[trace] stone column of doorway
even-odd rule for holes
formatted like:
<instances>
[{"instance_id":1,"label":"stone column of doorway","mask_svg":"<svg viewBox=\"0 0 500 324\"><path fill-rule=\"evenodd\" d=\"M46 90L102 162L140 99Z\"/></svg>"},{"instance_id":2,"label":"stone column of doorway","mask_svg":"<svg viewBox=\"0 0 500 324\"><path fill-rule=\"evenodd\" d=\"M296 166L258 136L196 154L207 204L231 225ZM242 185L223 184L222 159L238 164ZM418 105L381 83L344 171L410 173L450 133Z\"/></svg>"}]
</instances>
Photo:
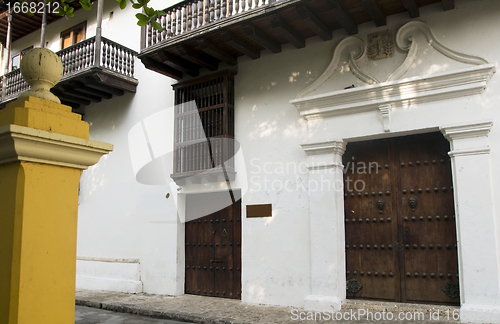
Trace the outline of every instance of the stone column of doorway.
<instances>
[{"instance_id":1,"label":"stone column of doorway","mask_svg":"<svg viewBox=\"0 0 500 324\"><path fill-rule=\"evenodd\" d=\"M305 309L316 311L335 311L340 310L342 301L346 299L345 261L344 205L343 192L343 173L342 156L345 150L345 143L342 139L323 142L302 144L302 148L308 155L309 180L308 184L310 212L311 268L311 294L305 298Z\"/></svg>"},{"instance_id":2,"label":"stone column of doorway","mask_svg":"<svg viewBox=\"0 0 500 324\"><path fill-rule=\"evenodd\" d=\"M451 146L450 156L452 160L452 167L457 229L461 307L460 314L461 321L479 323L500 323L500 306L499 245L495 233L498 229L499 221L495 219L492 187L488 135L493 124L490 120L471 123L445 126L440 127L441 131L450 142Z\"/></svg>"}]
</instances>

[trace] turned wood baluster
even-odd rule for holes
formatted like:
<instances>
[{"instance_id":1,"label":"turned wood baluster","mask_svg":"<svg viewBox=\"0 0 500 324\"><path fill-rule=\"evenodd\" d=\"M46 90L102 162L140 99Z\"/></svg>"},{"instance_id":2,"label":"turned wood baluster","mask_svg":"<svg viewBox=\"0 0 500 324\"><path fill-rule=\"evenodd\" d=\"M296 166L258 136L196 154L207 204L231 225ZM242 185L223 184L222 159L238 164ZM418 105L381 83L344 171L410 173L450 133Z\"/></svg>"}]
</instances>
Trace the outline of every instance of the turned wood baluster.
<instances>
[{"instance_id":1,"label":"turned wood baluster","mask_svg":"<svg viewBox=\"0 0 500 324\"><path fill-rule=\"evenodd\" d=\"M88 65L88 42L84 42L82 46L82 69L85 69Z\"/></svg>"},{"instance_id":2,"label":"turned wood baluster","mask_svg":"<svg viewBox=\"0 0 500 324\"><path fill-rule=\"evenodd\" d=\"M157 43L158 41L158 32L151 24L152 32L152 43L153 45ZM157 21L156 19L155 21Z\"/></svg>"},{"instance_id":3,"label":"turned wood baluster","mask_svg":"<svg viewBox=\"0 0 500 324\"><path fill-rule=\"evenodd\" d=\"M113 60L113 50L112 45L108 43L107 46L107 65L106 67L110 69L112 68Z\"/></svg>"},{"instance_id":4,"label":"turned wood baluster","mask_svg":"<svg viewBox=\"0 0 500 324\"><path fill-rule=\"evenodd\" d=\"M77 52L77 59L78 57L77 66L77 70L78 70L82 69L83 65L82 45L78 45Z\"/></svg>"},{"instance_id":5,"label":"turned wood baluster","mask_svg":"<svg viewBox=\"0 0 500 324\"><path fill-rule=\"evenodd\" d=\"M241 0L232 0L230 1L234 1L234 5L235 9L234 13L235 15L238 14L239 10L239 1Z\"/></svg>"},{"instance_id":6,"label":"turned wood baluster","mask_svg":"<svg viewBox=\"0 0 500 324\"><path fill-rule=\"evenodd\" d=\"M127 62L126 73L129 77L131 74L130 75L131 68L131 60L132 55L131 53L127 51L126 54Z\"/></svg>"},{"instance_id":7,"label":"turned wood baluster","mask_svg":"<svg viewBox=\"0 0 500 324\"><path fill-rule=\"evenodd\" d=\"M220 19L220 0L215 0L215 8L214 12L215 12L214 20L216 20Z\"/></svg>"},{"instance_id":8,"label":"turned wood baluster","mask_svg":"<svg viewBox=\"0 0 500 324\"><path fill-rule=\"evenodd\" d=\"M185 31L188 31L192 29L192 8L191 3L187 3L186 5L186 9L187 13L186 12L187 19L186 28L185 26Z\"/></svg>"},{"instance_id":9,"label":"turned wood baluster","mask_svg":"<svg viewBox=\"0 0 500 324\"><path fill-rule=\"evenodd\" d=\"M119 47L117 49L117 60L118 58L117 71L119 73L123 73L123 49Z\"/></svg>"},{"instance_id":10,"label":"turned wood baluster","mask_svg":"<svg viewBox=\"0 0 500 324\"><path fill-rule=\"evenodd\" d=\"M209 23L210 22L209 18L209 0L203 0L204 12L204 20L203 25L205 25Z\"/></svg>"},{"instance_id":11,"label":"turned wood baluster","mask_svg":"<svg viewBox=\"0 0 500 324\"><path fill-rule=\"evenodd\" d=\"M247 8L249 11L252 7L252 0L247 0Z\"/></svg>"},{"instance_id":12,"label":"turned wood baluster","mask_svg":"<svg viewBox=\"0 0 500 324\"><path fill-rule=\"evenodd\" d=\"M167 34L166 27L166 23L167 17L165 16L161 16L160 21L161 19L161 25L162 29L161 34L161 41L165 40L167 38L166 35Z\"/></svg>"},{"instance_id":13,"label":"turned wood baluster","mask_svg":"<svg viewBox=\"0 0 500 324\"><path fill-rule=\"evenodd\" d=\"M9 85L8 95L12 94L15 89L16 83L15 75L11 75L9 76L9 80L8 87Z\"/></svg>"},{"instance_id":14,"label":"turned wood baluster","mask_svg":"<svg viewBox=\"0 0 500 324\"><path fill-rule=\"evenodd\" d=\"M215 10L214 0L210 0L209 5L209 22L213 22L214 20L214 8Z\"/></svg>"},{"instance_id":15,"label":"turned wood baluster","mask_svg":"<svg viewBox=\"0 0 500 324\"><path fill-rule=\"evenodd\" d=\"M241 8L241 12L244 12L246 9L246 0L241 0L241 4L240 2Z\"/></svg>"},{"instance_id":16,"label":"turned wood baluster","mask_svg":"<svg viewBox=\"0 0 500 324\"><path fill-rule=\"evenodd\" d=\"M182 26L182 10L178 8L177 11L177 35L179 35L181 34Z\"/></svg>"},{"instance_id":17,"label":"turned wood baluster","mask_svg":"<svg viewBox=\"0 0 500 324\"><path fill-rule=\"evenodd\" d=\"M169 12L167 12L166 17L166 38L170 38L172 36L171 29L171 13Z\"/></svg>"},{"instance_id":18,"label":"turned wood baluster","mask_svg":"<svg viewBox=\"0 0 500 324\"><path fill-rule=\"evenodd\" d=\"M123 48L121 48L120 51L121 55L120 60L120 69L121 73L126 75L126 74L127 66L126 68L127 63L126 61L127 57L127 53L125 49Z\"/></svg>"},{"instance_id":19,"label":"turned wood baluster","mask_svg":"<svg viewBox=\"0 0 500 324\"><path fill-rule=\"evenodd\" d=\"M227 0L227 9L228 7L227 13L227 17L228 17L232 16L233 12L233 0Z\"/></svg>"},{"instance_id":20,"label":"turned wood baluster","mask_svg":"<svg viewBox=\"0 0 500 324\"><path fill-rule=\"evenodd\" d=\"M227 0L221 0L222 4L221 2L221 18L223 18L227 16L227 9L226 11Z\"/></svg>"},{"instance_id":21,"label":"turned wood baluster","mask_svg":"<svg viewBox=\"0 0 500 324\"><path fill-rule=\"evenodd\" d=\"M197 1L194 1L191 5L191 13L192 11L191 20L191 28L192 30L197 28L198 15L197 14Z\"/></svg>"},{"instance_id":22,"label":"turned wood baluster","mask_svg":"<svg viewBox=\"0 0 500 324\"><path fill-rule=\"evenodd\" d=\"M112 43L111 45L112 49L111 56L112 61L111 63L111 67L112 69L116 69L117 67L117 61L116 48Z\"/></svg>"},{"instance_id":23,"label":"turned wood baluster","mask_svg":"<svg viewBox=\"0 0 500 324\"><path fill-rule=\"evenodd\" d=\"M197 6L198 8L198 25L196 26L200 27L203 26L203 0L198 0Z\"/></svg>"},{"instance_id":24,"label":"turned wood baluster","mask_svg":"<svg viewBox=\"0 0 500 324\"><path fill-rule=\"evenodd\" d=\"M257 8L259 5L259 0L254 0L254 4L253 8Z\"/></svg>"},{"instance_id":25,"label":"turned wood baluster","mask_svg":"<svg viewBox=\"0 0 500 324\"><path fill-rule=\"evenodd\" d=\"M93 65L93 42L89 42L88 44L87 42L87 67L91 67L89 66Z\"/></svg>"},{"instance_id":26,"label":"turned wood baluster","mask_svg":"<svg viewBox=\"0 0 500 324\"><path fill-rule=\"evenodd\" d=\"M131 52L131 61L130 59L131 65L131 70L130 74L133 78L134 72L134 62L135 62L133 54Z\"/></svg>"},{"instance_id":27,"label":"turned wood baluster","mask_svg":"<svg viewBox=\"0 0 500 324\"><path fill-rule=\"evenodd\" d=\"M71 52L71 60L70 69L70 73L74 72L76 69L76 54L74 49L72 47L70 54Z\"/></svg>"},{"instance_id":28,"label":"turned wood baluster","mask_svg":"<svg viewBox=\"0 0 500 324\"><path fill-rule=\"evenodd\" d=\"M13 93L17 92L18 90L19 92L19 76L17 74L14 76L13 83Z\"/></svg>"},{"instance_id":29,"label":"turned wood baluster","mask_svg":"<svg viewBox=\"0 0 500 324\"><path fill-rule=\"evenodd\" d=\"M177 10L173 9L171 15L171 27L172 25L171 35L174 36L176 35L176 11Z\"/></svg>"},{"instance_id":30,"label":"turned wood baluster","mask_svg":"<svg viewBox=\"0 0 500 324\"><path fill-rule=\"evenodd\" d=\"M66 71L66 66L67 68L66 61L66 54L63 52L60 56L61 61L63 65L63 75L65 75Z\"/></svg>"},{"instance_id":31,"label":"turned wood baluster","mask_svg":"<svg viewBox=\"0 0 500 324\"><path fill-rule=\"evenodd\" d=\"M107 67L107 56L108 48L106 42L102 42L102 55L101 63L102 61L102 66Z\"/></svg>"},{"instance_id":32,"label":"turned wood baluster","mask_svg":"<svg viewBox=\"0 0 500 324\"><path fill-rule=\"evenodd\" d=\"M89 65L94 65L95 61L95 59L94 42L91 42L90 45L90 61Z\"/></svg>"},{"instance_id":33,"label":"turned wood baluster","mask_svg":"<svg viewBox=\"0 0 500 324\"><path fill-rule=\"evenodd\" d=\"M149 46L153 45L152 34L152 30L153 28L151 24L147 24L149 25L146 25L148 36L147 35L147 40L148 46Z\"/></svg>"},{"instance_id":34,"label":"turned wood baluster","mask_svg":"<svg viewBox=\"0 0 500 324\"><path fill-rule=\"evenodd\" d=\"M181 8L182 21L182 25L181 32L184 33L187 31L187 6L186 8L185 6Z\"/></svg>"}]
</instances>

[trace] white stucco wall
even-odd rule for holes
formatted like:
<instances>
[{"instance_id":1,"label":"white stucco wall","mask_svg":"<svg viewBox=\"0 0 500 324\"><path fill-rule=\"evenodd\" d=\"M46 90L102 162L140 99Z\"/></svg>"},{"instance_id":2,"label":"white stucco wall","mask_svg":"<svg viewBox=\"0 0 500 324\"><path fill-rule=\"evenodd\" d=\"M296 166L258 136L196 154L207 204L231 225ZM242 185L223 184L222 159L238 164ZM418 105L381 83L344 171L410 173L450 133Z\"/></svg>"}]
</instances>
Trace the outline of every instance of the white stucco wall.
<instances>
[{"instance_id":1,"label":"white stucco wall","mask_svg":"<svg viewBox=\"0 0 500 324\"><path fill-rule=\"evenodd\" d=\"M311 253L311 244L325 233L312 231L311 204L308 182L307 155L299 144L338 139L353 141L439 130L440 126L480 120L493 120L494 125L489 134L491 178L490 187L492 202L498 199L500 173L495 167L499 162L500 83L497 74L493 75L482 94L425 103L407 103L391 109L391 130L385 133L379 110L374 110L306 121L290 101L319 77L331 62L334 49L347 34L339 29L333 33L333 40L324 42L317 38L308 39L306 47L298 50L288 43L278 55L264 50L256 61L242 56L238 61L238 73L235 77L235 138L241 143L241 154L236 157L237 177L231 187L242 190L242 298L243 302L304 307L315 286L323 282L311 270L316 259ZM173 80L148 70L137 59L135 76L139 81L136 94L129 94L86 107L84 119L89 122L91 139L108 142L116 145L114 151L84 173L81 181L79 209L78 255L83 258L78 265L79 287L130 291L131 283L140 282L144 292L162 294L182 294L184 287L184 226L178 223L175 200L178 190L167 185L145 185L136 181L132 160L137 152L130 150L129 133L133 127L150 116L172 106L173 98L171 87ZM492 0L457 1L455 10L443 12L441 3L420 9L420 20L428 24L439 41L454 50L483 57L498 68L500 53L497 28L500 17L500 2ZM121 12L114 2L105 2L103 36L139 51L140 30L135 24L135 12L130 8ZM454 71L470 66L443 56L431 47L421 46L413 66L402 78ZM78 12L73 20L62 20L50 25L48 31L49 47L58 50L60 31L87 19L87 38L95 34L95 12ZM379 80L384 80L404 59L406 52L397 49L393 58L368 63L363 67ZM343 89L352 84L362 88L363 82L344 69L315 90L315 95ZM366 35L374 31L389 29L394 33L410 19L406 13L387 18L387 26L377 27L372 22L359 26L359 37L366 39ZM496 235L492 246L478 248L478 254L497 256L492 259L500 269L500 221L495 216L488 231ZM273 206L273 218L245 218L245 205L267 203ZM500 306L500 298L493 289L491 294L474 295L461 303ZM225 184L205 184L183 186L181 194L224 189ZM39 41L39 35L32 34L15 43L12 48L20 50ZM499 273L484 280L500 281ZM170 163L163 172L168 175L172 173ZM124 259L139 260L135 263L120 262ZM465 232L474 236L478 227ZM475 271L473 264L462 264ZM164 3L154 4L157 8L164 7ZM109 19L109 11L114 11L113 18Z\"/></svg>"}]
</instances>

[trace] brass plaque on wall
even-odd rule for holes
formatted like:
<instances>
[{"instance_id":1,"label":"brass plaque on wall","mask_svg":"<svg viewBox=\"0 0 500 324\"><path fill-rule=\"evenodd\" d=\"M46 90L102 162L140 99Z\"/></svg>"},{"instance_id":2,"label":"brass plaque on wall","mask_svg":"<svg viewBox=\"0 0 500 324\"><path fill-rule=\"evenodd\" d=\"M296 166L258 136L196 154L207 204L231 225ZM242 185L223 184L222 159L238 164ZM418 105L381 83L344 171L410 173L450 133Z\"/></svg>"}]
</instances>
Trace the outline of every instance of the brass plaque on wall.
<instances>
[{"instance_id":1,"label":"brass plaque on wall","mask_svg":"<svg viewBox=\"0 0 500 324\"><path fill-rule=\"evenodd\" d=\"M272 217L272 204L260 204L256 205L247 205L246 208L246 214L247 218L254 217Z\"/></svg>"}]
</instances>

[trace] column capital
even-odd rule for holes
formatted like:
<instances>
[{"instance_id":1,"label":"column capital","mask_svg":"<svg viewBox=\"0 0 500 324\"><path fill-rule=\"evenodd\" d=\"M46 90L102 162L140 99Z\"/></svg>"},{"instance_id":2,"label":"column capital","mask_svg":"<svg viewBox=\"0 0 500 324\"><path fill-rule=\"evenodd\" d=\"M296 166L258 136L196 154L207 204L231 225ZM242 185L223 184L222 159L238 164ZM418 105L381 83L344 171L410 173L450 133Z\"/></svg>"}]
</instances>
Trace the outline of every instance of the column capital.
<instances>
[{"instance_id":1,"label":"column capital","mask_svg":"<svg viewBox=\"0 0 500 324\"><path fill-rule=\"evenodd\" d=\"M479 121L466 123L456 124L450 125L440 126L440 130L447 139L451 141L452 140L469 138L474 137L488 136L489 131L493 125L493 121L489 120L484 121Z\"/></svg>"},{"instance_id":2,"label":"column capital","mask_svg":"<svg viewBox=\"0 0 500 324\"><path fill-rule=\"evenodd\" d=\"M97 163L103 154L107 154L113 150L113 145L106 143L84 139L76 137L39 130L34 129L27 127L10 124L8 125L0 126L0 165L10 163L16 161L24 161L68 167L79 169L87 169L88 167Z\"/></svg>"},{"instance_id":3,"label":"column capital","mask_svg":"<svg viewBox=\"0 0 500 324\"><path fill-rule=\"evenodd\" d=\"M449 154L452 157L459 156L483 154L489 154L490 150L488 139L488 135L494 122L490 120L482 120L479 121L457 124L441 126L440 130L446 138L450 141L451 147Z\"/></svg>"},{"instance_id":4,"label":"column capital","mask_svg":"<svg viewBox=\"0 0 500 324\"><path fill-rule=\"evenodd\" d=\"M301 144L304 151L309 155L314 155L327 154L331 153L342 156L346 148L346 144L344 140L340 139L336 139L334 140L325 141L319 142L305 143Z\"/></svg>"},{"instance_id":5,"label":"column capital","mask_svg":"<svg viewBox=\"0 0 500 324\"><path fill-rule=\"evenodd\" d=\"M337 140L333 140L318 142L307 143L301 144L303 150L307 153L308 157L308 170L319 170L324 169L337 168L342 169L342 156L344 153L346 148L346 144L344 140L338 139Z\"/></svg>"}]
</instances>

